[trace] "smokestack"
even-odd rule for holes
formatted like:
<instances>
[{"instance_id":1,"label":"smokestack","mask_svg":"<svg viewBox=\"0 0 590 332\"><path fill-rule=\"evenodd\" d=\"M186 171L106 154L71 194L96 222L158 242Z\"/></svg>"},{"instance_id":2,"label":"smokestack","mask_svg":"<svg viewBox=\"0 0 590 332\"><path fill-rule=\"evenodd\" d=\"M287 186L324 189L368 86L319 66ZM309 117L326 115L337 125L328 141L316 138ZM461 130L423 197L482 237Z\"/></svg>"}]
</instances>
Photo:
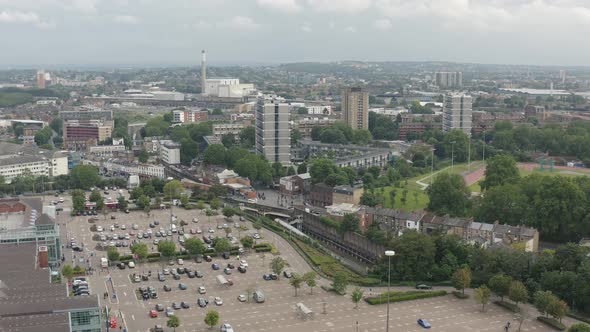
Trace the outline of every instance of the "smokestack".
<instances>
[{"instance_id":1,"label":"smokestack","mask_svg":"<svg viewBox=\"0 0 590 332\"><path fill-rule=\"evenodd\" d=\"M201 94L204 95L206 94L205 88L206 82L206 55L205 50L202 50L201 69L201 87L202 91Z\"/></svg>"}]
</instances>

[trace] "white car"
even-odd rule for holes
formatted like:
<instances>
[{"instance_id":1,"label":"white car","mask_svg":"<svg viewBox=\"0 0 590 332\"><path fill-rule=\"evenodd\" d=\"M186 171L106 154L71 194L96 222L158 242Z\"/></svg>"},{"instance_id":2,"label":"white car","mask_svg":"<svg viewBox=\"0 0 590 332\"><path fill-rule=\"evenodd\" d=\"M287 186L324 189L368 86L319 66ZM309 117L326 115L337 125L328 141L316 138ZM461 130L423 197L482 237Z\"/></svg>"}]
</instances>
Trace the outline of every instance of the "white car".
<instances>
[{"instance_id":1,"label":"white car","mask_svg":"<svg viewBox=\"0 0 590 332\"><path fill-rule=\"evenodd\" d=\"M113 231L115 230L115 226L113 225L110 226L110 231L114 232Z\"/></svg>"},{"instance_id":2,"label":"white car","mask_svg":"<svg viewBox=\"0 0 590 332\"><path fill-rule=\"evenodd\" d=\"M221 306L223 303L222 299L219 297L215 297L214 299L214 303L219 306Z\"/></svg>"},{"instance_id":3,"label":"white car","mask_svg":"<svg viewBox=\"0 0 590 332\"><path fill-rule=\"evenodd\" d=\"M133 230L138 230L139 226L137 224L133 224L132 227Z\"/></svg>"},{"instance_id":4,"label":"white car","mask_svg":"<svg viewBox=\"0 0 590 332\"><path fill-rule=\"evenodd\" d=\"M254 239L260 239L260 235L257 233L256 232L253 236Z\"/></svg>"},{"instance_id":5,"label":"white car","mask_svg":"<svg viewBox=\"0 0 590 332\"><path fill-rule=\"evenodd\" d=\"M198 234L202 234L202 230L201 229L197 229L196 232Z\"/></svg>"},{"instance_id":6,"label":"white car","mask_svg":"<svg viewBox=\"0 0 590 332\"><path fill-rule=\"evenodd\" d=\"M179 265L183 265L184 264L183 259L179 258L177 260L177 264Z\"/></svg>"},{"instance_id":7,"label":"white car","mask_svg":"<svg viewBox=\"0 0 590 332\"><path fill-rule=\"evenodd\" d=\"M238 297L238 301L243 302L247 301L247 299L246 295L242 294L241 293Z\"/></svg>"},{"instance_id":8,"label":"white car","mask_svg":"<svg viewBox=\"0 0 590 332\"><path fill-rule=\"evenodd\" d=\"M225 322L222 326L221 324L220 331L223 332L234 332L234 331L230 324L226 323Z\"/></svg>"},{"instance_id":9,"label":"white car","mask_svg":"<svg viewBox=\"0 0 590 332\"><path fill-rule=\"evenodd\" d=\"M122 230L126 230L126 224L125 226L124 224L120 226L121 231Z\"/></svg>"},{"instance_id":10,"label":"white car","mask_svg":"<svg viewBox=\"0 0 590 332\"><path fill-rule=\"evenodd\" d=\"M168 269L163 269L163 274L165 275L169 275L170 274L170 270Z\"/></svg>"},{"instance_id":11,"label":"white car","mask_svg":"<svg viewBox=\"0 0 590 332\"><path fill-rule=\"evenodd\" d=\"M199 294L205 294L206 292L206 288L203 286L199 286L198 291Z\"/></svg>"},{"instance_id":12,"label":"white car","mask_svg":"<svg viewBox=\"0 0 590 332\"><path fill-rule=\"evenodd\" d=\"M172 308L170 307L169 306L166 310L166 316L169 317L174 316L174 312Z\"/></svg>"},{"instance_id":13,"label":"white car","mask_svg":"<svg viewBox=\"0 0 590 332\"><path fill-rule=\"evenodd\" d=\"M240 263L240 265L246 268L248 268L249 265L248 264L246 260L241 260Z\"/></svg>"},{"instance_id":14,"label":"white car","mask_svg":"<svg viewBox=\"0 0 590 332\"><path fill-rule=\"evenodd\" d=\"M131 260L128 264L129 268L135 268L135 263L132 261Z\"/></svg>"},{"instance_id":15,"label":"white car","mask_svg":"<svg viewBox=\"0 0 590 332\"><path fill-rule=\"evenodd\" d=\"M208 231L210 233L214 233L215 231L214 230L210 228Z\"/></svg>"},{"instance_id":16,"label":"white car","mask_svg":"<svg viewBox=\"0 0 590 332\"><path fill-rule=\"evenodd\" d=\"M97 228L96 228L98 232L103 232L103 227L101 226L97 226Z\"/></svg>"}]
</instances>

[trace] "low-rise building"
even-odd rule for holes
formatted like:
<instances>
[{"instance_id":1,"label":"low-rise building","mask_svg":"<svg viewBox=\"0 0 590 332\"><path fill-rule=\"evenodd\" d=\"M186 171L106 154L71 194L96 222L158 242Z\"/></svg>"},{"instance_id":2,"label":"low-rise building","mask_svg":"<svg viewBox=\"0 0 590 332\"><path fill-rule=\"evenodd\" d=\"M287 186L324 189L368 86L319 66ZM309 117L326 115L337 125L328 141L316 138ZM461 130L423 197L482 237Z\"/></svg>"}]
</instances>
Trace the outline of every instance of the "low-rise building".
<instances>
[{"instance_id":1,"label":"low-rise building","mask_svg":"<svg viewBox=\"0 0 590 332\"><path fill-rule=\"evenodd\" d=\"M195 123L207 121L208 117L208 112L199 110L173 110L173 123Z\"/></svg>"},{"instance_id":2,"label":"low-rise building","mask_svg":"<svg viewBox=\"0 0 590 332\"><path fill-rule=\"evenodd\" d=\"M32 146L25 146L7 143L0 143L0 170L0 174L8 184L15 178L22 175L26 172L30 172L34 176L44 176L53 177L61 175L67 175L69 171L68 166L68 156L60 151L42 150Z\"/></svg>"},{"instance_id":3,"label":"low-rise building","mask_svg":"<svg viewBox=\"0 0 590 332\"><path fill-rule=\"evenodd\" d=\"M309 139L313 138L311 134L314 127L318 127L325 128L332 126L336 121L336 119L328 118L327 117L321 118L314 118L307 117L303 118L294 120L294 127L298 129L301 133L304 138Z\"/></svg>"},{"instance_id":4,"label":"low-rise building","mask_svg":"<svg viewBox=\"0 0 590 332\"><path fill-rule=\"evenodd\" d=\"M355 214L361 210L360 206L348 203L338 203L340 204L336 204L330 205L325 207L328 215L342 217L348 214Z\"/></svg>"},{"instance_id":5,"label":"low-rise building","mask_svg":"<svg viewBox=\"0 0 590 332\"><path fill-rule=\"evenodd\" d=\"M280 180L280 191L285 194L292 195L298 195L305 194L309 193L311 185L311 177L309 173L305 173L301 174L282 177Z\"/></svg>"},{"instance_id":6,"label":"low-rise building","mask_svg":"<svg viewBox=\"0 0 590 332\"><path fill-rule=\"evenodd\" d=\"M99 145L97 146L93 146L89 147L89 153L95 156L100 157L111 157L115 155L116 153L120 152L124 152L126 149L124 145Z\"/></svg>"},{"instance_id":7,"label":"low-rise building","mask_svg":"<svg viewBox=\"0 0 590 332\"><path fill-rule=\"evenodd\" d=\"M311 205L318 207L323 207L328 206L333 204L332 198L333 192L333 188L323 183L311 184L310 198L309 200Z\"/></svg>"},{"instance_id":8,"label":"low-rise building","mask_svg":"<svg viewBox=\"0 0 590 332\"><path fill-rule=\"evenodd\" d=\"M364 190L362 185L351 186L349 185L341 185L333 188L332 203L335 205L344 203L356 205L360 204L360 200Z\"/></svg>"},{"instance_id":9,"label":"low-rise building","mask_svg":"<svg viewBox=\"0 0 590 332\"><path fill-rule=\"evenodd\" d=\"M167 164L171 165L180 164L181 160L180 159L180 153L181 145L177 143L165 143L162 147L162 161Z\"/></svg>"},{"instance_id":10,"label":"low-rise building","mask_svg":"<svg viewBox=\"0 0 590 332\"><path fill-rule=\"evenodd\" d=\"M213 124L213 136L220 138L224 135L231 134L237 137L240 133L246 126L244 123L240 122L233 122L229 123L217 123Z\"/></svg>"}]
</instances>

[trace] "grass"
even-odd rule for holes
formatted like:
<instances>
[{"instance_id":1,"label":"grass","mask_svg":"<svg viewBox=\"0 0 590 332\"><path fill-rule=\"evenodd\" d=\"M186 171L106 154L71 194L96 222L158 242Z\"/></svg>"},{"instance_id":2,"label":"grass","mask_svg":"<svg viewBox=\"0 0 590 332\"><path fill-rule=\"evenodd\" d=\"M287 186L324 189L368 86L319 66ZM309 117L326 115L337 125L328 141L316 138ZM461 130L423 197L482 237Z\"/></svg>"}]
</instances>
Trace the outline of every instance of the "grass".
<instances>
[{"instance_id":1,"label":"grass","mask_svg":"<svg viewBox=\"0 0 590 332\"><path fill-rule=\"evenodd\" d=\"M428 202L429 202L427 194L417 182L418 181L428 184L430 183L430 174L424 174L402 181L401 189L390 186L383 188L384 202L384 207L389 208L393 208L406 211L413 211L427 208ZM462 174L468 172L469 170L474 171L481 167L483 165L481 161L471 162L471 167L468 167L467 163L459 164L455 164L452 169L448 167L434 174L434 179L438 174L445 173ZM396 190L395 205L392 205L390 193L392 190ZM405 204L402 203L402 194L405 188L408 191ZM380 191L376 190L379 195ZM479 184L478 186L473 188L479 188Z\"/></svg>"}]
</instances>

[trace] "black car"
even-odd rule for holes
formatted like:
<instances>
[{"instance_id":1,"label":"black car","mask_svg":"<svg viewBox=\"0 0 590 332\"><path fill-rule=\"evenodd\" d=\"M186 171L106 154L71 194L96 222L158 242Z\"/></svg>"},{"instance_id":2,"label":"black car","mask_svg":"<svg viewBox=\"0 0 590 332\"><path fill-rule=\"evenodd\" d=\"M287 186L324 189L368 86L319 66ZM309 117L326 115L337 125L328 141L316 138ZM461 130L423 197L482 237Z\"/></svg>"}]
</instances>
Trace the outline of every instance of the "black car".
<instances>
[{"instance_id":1,"label":"black car","mask_svg":"<svg viewBox=\"0 0 590 332\"><path fill-rule=\"evenodd\" d=\"M155 228L155 225L152 223L150 223L149 226L151 228Z\"/></svg>"},{"instance_id":2,"label":"black car","mask_svg":"<svg viewBox=\"0 0 590 332\"><path fill-rule=\"evenodd\" d=\"M187 289L187 285L183 283L179 283L178 287L179 287L180 290L185 290Z\"/></svg>"},{"instance_id":3,"label":"black car","mask_svg":"<svg viewBox=\"0 0 590 332\"><path fill-rule=\"evenodd\" d=\"M197 302L198 305L203 308L207 306L208 305L208 301L207 300L203 298L199 298Z\"/></svg>"},{"instance_id":4,"label":"black car","mask_svg":"<svg viewBox=\"0 0 590 332\"><path fill-rule=\"evenodd\" d=\"M234 267L236 266L232 263L228 263L227 266L227 268L232 269L236 268Z\"/></svg>"},{"instance_id":5,"label":"black car","mask_svg":"<svg viewBox=\"0 0 590 332\"><path fill-rule=\"evenodd\" d=\"M190 306L188 302L186 302L182 301L181 303L181 307L185 309L191 308L190 307Z\"/></svg>"},{"instance_id":6,"label":"black car","mask_svg":"<svg viewBox=\"0 0 590 332\"><path fill-rule=\"evenodd\" d=\"M164 285L163 287L164 291L168 292L171 291L171 287L168 285Z\"/></svg>"},{"instance_id":7,"label":"black car","mask_svg":"<svg viewBox=\"0 0 590 332\"><path fill-rule=\"evenodd\" d=\"M195 272L191 271L187 273L187 276L190 278L195 278L196 276Z\"/></svg>"},{"instance_id":8,"label":"black car","mask_svg":"<svg viewBox=\"0 0 590 332\"><path fill-rule=\"evenodd\" d=\"M224 259L229 259L230 257L229 253L223 253L222 256Z\"/></svg>"},{"instance_id":9,"label":"black car","mask_svg":"<svg viewBox=\"0 0 590 332\"><path fill-rule=\"evenodd\" d=\"M173 275L173 279L176 280L180 280L181 278L179 274L178 273L174 273Z\"/></svg>"},{"instance_id":10,"label":"black car","mask_svg":"<svg viewBox=\"0 0 590 332\"><path fill-rule=\"evenodd\" d=\"M425 284L417 284L416 287L416 289L427 290L433 289L432 288L432 286Z\"/></svg>"},{"instance_id":11,"label":"black car","mask_svg":"<svg viewBox=\"0 0 590 332\"><path fill-rule=\"evenodd\" d=\"M246 273L247 271L247 269L245 267L241 266L240 266L236 269L241 273Z\"/></svg>"}]
</instances>

